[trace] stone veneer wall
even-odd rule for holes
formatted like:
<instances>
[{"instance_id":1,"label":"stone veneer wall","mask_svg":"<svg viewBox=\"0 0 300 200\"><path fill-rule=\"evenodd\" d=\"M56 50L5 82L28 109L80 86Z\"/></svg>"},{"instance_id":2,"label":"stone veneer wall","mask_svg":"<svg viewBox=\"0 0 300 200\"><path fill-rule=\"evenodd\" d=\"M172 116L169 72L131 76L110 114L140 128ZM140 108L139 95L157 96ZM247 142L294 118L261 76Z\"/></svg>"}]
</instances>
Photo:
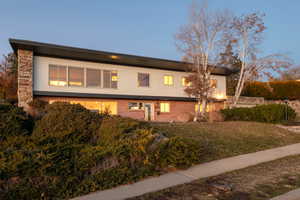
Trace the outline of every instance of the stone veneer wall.
<instances>
[{"instance_id":1,"label":"stone veneer wall","mask_svg":"<svg viewBox=\"0 0 300 200\"><path fill-rule=\"evenodd\" d=\"M31 51L19 49L18 52L18 105L26 110L28 109L28 103L33 100L33 52Z\"/></svg>"}]
</instances>

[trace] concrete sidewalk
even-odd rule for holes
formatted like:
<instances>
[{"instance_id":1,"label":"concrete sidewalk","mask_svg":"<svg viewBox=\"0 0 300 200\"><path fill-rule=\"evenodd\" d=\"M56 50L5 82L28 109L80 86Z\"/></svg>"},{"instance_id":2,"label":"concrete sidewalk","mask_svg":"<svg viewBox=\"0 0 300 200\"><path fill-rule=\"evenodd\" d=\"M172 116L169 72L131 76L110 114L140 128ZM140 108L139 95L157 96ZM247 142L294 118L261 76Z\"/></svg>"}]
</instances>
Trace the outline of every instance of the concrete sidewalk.
<instances>
[{"instance_id":1,"label":"concrete sidewalk","mask_svg":"<svg viewBox=\"0 0 300 200\"><path fill-rule=\"evenodd\" d=\"M114 188L93 193L83 196L72 199L74 200L119 200L137 196L152 192L158 191L166 188L186 183L202 178L219 175L220 174L240 169L270 161L293 155L300 154L300 143L295 144L263 151L227 158L206 163L197 165L186 170L177 171L156 177L148 178L133 184L124 185Z\"/></svg>"},{"instance_id":2,"label":"concrete sidewalk","mask_svg":"<svg viewBox=\"0 0 300 200\"><path fill-rule=\"evenodd\" d=\"M271 200L300 200L300 189L296 189L296 190L291 191L282 195L272 198Z\"/></svg>"}]
</instances>

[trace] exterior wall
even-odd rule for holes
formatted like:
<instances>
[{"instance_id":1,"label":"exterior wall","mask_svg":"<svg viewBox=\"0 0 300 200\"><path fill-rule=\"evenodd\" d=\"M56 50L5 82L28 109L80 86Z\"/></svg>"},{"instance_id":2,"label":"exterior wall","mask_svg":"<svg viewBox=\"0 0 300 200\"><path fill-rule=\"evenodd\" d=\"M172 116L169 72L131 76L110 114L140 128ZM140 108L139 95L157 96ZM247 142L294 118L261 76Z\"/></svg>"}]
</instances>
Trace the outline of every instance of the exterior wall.
<instances>
[{"instance_id":1,"label":"exterior wall","mask_svg":"<svg viewBox=\"0 0 300 200\"><path fill-rule=\"evenodd\" d=\"M265 103L265 101L263 97L250 97L240 96L239 101L237 103L236 107L253 107L257 105L260 105ZM234 104L233 103L234 97L232 96L228 96L226 101L226 105L229 107L232 107L230 106Z\"/></svg>"},{"instance_id":2,"label":"exterior wall","mask_svg":"<svg viewBox=\"0 0 300 200\"><path fill-rule=\"evenodd\" d=\"M23 50L19 49L18 52L18 104L20 107L24 107L25 110L27 110L28 106L27 104L31 101L33 100L33 52L31 51Z\"/></svg>"},{"instance_id":3,"label":"exterior wall","mask_svg":"<svg viewBox=\"0 0 300 200\"><path fill-rule=\"evenodd\" d=\"M124 117L128 117L140 120L144 120L144 110L129 110L128 105L129 102L134 102L153 103L154 107L154 121L165 122L169 122L173 121L184 122L192 120L195 113L195 102L173 101L162 101L156 100L158 101L142 100L127 100L107 99L85 98L81 98L59 97L36 97L45 101L60 101L64 102L77 101L90 101L113 102L117 102L117 114ZM159 112L159 108L160 102L166 102L170 103L170 113L163 113ZM224 102L220 103L215 103L213 107L215 112L220 109L223 108Z\"/></svg>"},{"instance_id":4,"label":"exterior wall","mask_svg":"<svg viewBox=\"0 0 300 200\"><path fill-rule=\"evenodd\" d=\"M134 67L118 65L96 63L79 61L64 59L44 57L34 56L34 91L63 92L83 93L100 94L108 94L131 95L154 96L183 97L187 97L187 95L184 91L184 86L181 85L181 78L188 74L185 72L180 72L139 67ZM78 87L65 87L49 86L48 84L49 64L54 64L79 67L112 70L118 70L118 89L117 89ZM212 76L213 79L217 79L217 87L214 94L220 96L226 96L226 83L225 76ZM138 87L137 82L137 74L140 73L150 73L150 87ZM163 83L163 75L172 75L174 78L174 86L165 86Z\"/></svg>"}]
</instances>

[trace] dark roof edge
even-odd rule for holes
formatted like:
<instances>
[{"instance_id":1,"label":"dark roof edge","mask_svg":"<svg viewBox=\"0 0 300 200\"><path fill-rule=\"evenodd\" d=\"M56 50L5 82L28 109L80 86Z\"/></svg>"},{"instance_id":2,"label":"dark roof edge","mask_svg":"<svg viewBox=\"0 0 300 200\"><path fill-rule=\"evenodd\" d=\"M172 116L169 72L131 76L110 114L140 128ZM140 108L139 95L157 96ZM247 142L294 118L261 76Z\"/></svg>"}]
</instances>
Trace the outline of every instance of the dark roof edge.
<instances>
[{"instance_id":1,"label":"dark roof edge","mask_svg":"<svg viewBox=\"0 0 300 200\"><path fill-rule=\"evenodd\" d=\"M11 46L16 54L18 49L30 50L34 52L34 55L41 56L60 58L70 59L77 60L94 62L99 63L109 63L113 64L133 66L138 67L159 69L163 70L178 71L187 71L189 63L179 61L157 58L148 57L117 53L94 50L74 47L60 45L47 43L43 43L34 41L24 40L10 38L9 41ZM214 75L220 75L224 76L229 75L233 72L227 68L215 67L212 73ZM113 55L119 57L118 59L109 58Z\"/></svg>"},{"instance_id":2,"label":"dark roof edge","mask_svg":"<svg viewBox=\"0 0 300 200\"><path fill-rule=\"evenodd\" d=\"M112 99L118 99L137 100L156 100L175 101L183 101L196 102L196 99L191 97L178 97L158 96L146 96L130 95L126 95L106 94L101 94L81 93L61 92L60 92L38 91L34 91L33 94L36 96L42 96L61 97L67 97L86 98L93 98ZM210 101L218 101L222 102L223 100L210 99L212 100Z\"/></svg>"}]
</instances>

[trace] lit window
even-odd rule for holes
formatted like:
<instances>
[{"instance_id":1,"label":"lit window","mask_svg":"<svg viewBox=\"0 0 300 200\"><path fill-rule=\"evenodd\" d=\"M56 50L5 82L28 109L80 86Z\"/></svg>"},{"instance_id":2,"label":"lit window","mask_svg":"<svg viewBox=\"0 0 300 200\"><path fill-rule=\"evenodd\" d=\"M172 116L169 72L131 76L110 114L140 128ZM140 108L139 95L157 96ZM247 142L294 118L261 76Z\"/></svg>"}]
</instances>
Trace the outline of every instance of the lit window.
<instances>
[{"instance_id":1,"label":"lit window","mask_svg":"<svg viewBox=\"0 0 300 200\"><path fill-rule=\"evenodd\" d=\"M53 65L49 65L49 85L54 86L66 86L67 84L67 75L66 77L67 67L65 66Z\"/></svg>"},{"instance_id":2,"label":"lit window","mask_svg":"<svg viewBox=\"0 0 300 200\"><path fill-rule=\"evenodd\" d=\"M164 85L173 85L173 76L169 75L165 75L164 78Z\"/></svg>"},{"instance_id":3,"label":"lit window","mask_svg":"<svg viewBox=\"0 0 300 200\"><path fill-rule=\"evenodd\" d=\"M215 79L211 79L210 82L211 88L217 88L217 80Z\"/></svg>"},{"instance_id":4,"label":"lit window","mask_svg":"<svg viewBox=\"0 0 300 200\"><path fill-rule=\"evenodd\" d=\"M80 87L84 85L84 70L83 68L73 67L69 67L68 70L68 82L69 86L78 86Z\"/></svg>"},{"instance_id":5,"label":"lit window","mask_svg":"<svg viewBox=\"0 0 300 200\"><path fill-rule=\"evenodd\" d=\"M131 110L143 110L143 103L139 102L129 102L128 105L128 109Z\"/></svg>"},{"instance_id":6,"label":"lit window","mask_svg":"<svg viewBox=\"0 0 300 200\"><path fill-rule=\"evenodd\" d=\"M103 73L103 87L106 88L117 88L118 86L118 80L117 71L104 70Z\"/></svg>"},{"instance_id":7,"label":"lit window","mask_svg":"<svg viewBox=\"0 0 300 200\"><path fill-rule=\"evenodd\" d=\"M212 111L213 107L213 105L208 104L206 107L206 112L208 112ZM197 112L198 108L198 104L195 104L195 112ZM200 104L200 112L202 112L202 104Z\"/></svg>"},{"instance_id":8,"label":"lit window","mask_svg":"<svg viewBox=\"0 0 300 200\"><path fill-rule=\"evenodd\" d=\"M86 108L87 109L91 110L93 112L98 111L96 112L102 113L106 113L114 115L118 114L117 113L117 102L107 102L89 101L70 101L71 104L79 104Z\"/></svg>"},{"instance_id":9,"label":"lit window","mask_svg":"<svg viewBox=\"0 0 300 200\"><path fill-rule=\"evenodd\" d=\"M187 77L182 77L182 81L180 82L182 82L182 86L188 87L186 86L191 86L191 82L188 82L186 78Z\"/></svg>"},{"instance_id":10,"label":"lit window","mask_svg":"<svg viewBox=\"0 0 300 200\"><path fill-rule=\"evenodd\" d=\"M86 83L87 87L100 87L101 83L101 71L96 69L87 69L86 72Z\"/></svg>"},{"instance_id":11,"label":"lit window","mask_svg":"<svg viewBox=\"0 0 300 200\"><path fill-rule=\"evenodd\" d=\"M160 103L160 112L170 112L170 103Z\"/></svg>"},{"instance_id":12,"label":"lit window","mask_svg":"<svg viewBox=\"0 0 300 200\"><path fill-rule=\"evenodd\" d=\"M150 79L149 77L150 75L146 73L138 73L138 86L141 87L149 87L149 83Z\"/></svg>"}]
</instances>

